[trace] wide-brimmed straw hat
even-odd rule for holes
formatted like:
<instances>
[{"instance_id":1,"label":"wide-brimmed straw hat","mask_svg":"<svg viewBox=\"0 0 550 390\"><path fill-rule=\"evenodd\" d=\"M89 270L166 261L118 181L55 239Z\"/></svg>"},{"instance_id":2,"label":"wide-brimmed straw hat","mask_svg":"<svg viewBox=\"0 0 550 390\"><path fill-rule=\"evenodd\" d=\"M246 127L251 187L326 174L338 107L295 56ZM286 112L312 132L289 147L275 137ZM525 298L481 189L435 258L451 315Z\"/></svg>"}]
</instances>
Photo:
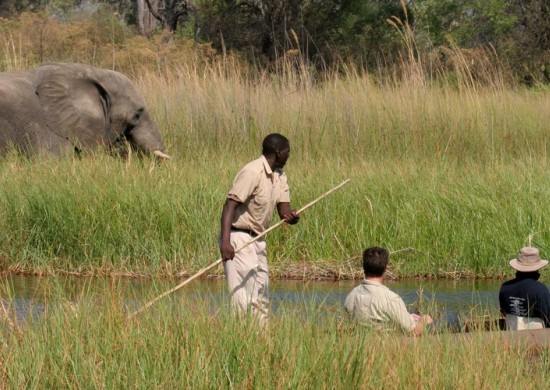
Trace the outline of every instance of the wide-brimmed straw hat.
<instances>
[{"instance_id":1,"label":"wide-brimmed straw hat","mask_svg":"<svg viewBox=\"0 0 550 390\"><path fill-rule=\"evenodd\" d=\"M534 247L525 247L520 250L519 256L515 259L509 261L510 266L518 271L525 272L531 272L536 271L548 265L548 260L544 260L540 258L539 249Z\"/></svg>"}]
</instances>

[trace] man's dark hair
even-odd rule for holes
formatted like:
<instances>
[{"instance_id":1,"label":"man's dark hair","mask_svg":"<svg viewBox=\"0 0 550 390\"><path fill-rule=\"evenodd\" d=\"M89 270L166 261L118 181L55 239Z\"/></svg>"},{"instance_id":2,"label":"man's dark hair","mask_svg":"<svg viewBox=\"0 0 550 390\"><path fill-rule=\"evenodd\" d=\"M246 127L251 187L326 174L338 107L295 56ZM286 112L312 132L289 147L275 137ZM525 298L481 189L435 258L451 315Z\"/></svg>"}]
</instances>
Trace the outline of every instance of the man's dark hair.
<instances>
[{"instance_id":1,"label":"man's dark hair","mask_svg":"<svg viewBox=\"0 0 550 390\"><path fill-rule=\"evenodd\" d=\"M284 136L280 134L276 133L272 133L265 137L262 144L262 155L270 155L274 153L278 150L284 149L290 145L289 140Z\"/></svg>"},{"instance_id":2,"label":"man's dark hair","mask_svg":"<svg viewBox=\"0 0 550 390\"><path fill-rule=\"evenodd\" d=\"M389 253L387 249L380 247L371 247L364 250L363 255L363 268L365 277L379 277L383 275L386 269L388 263L389 257Z\"/></svg>"}]
</instances>

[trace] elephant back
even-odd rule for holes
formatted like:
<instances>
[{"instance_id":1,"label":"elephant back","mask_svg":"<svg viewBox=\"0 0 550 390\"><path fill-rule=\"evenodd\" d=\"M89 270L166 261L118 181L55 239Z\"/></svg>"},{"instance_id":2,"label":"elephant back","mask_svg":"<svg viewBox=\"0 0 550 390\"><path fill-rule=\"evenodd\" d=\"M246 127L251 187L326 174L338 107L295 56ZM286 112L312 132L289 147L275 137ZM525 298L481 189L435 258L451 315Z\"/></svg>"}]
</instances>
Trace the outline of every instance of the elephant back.
<instances>
[{"instance_id":1,"label":"elephant back","mask_svg":"<svg viewBox=\"0 0 550 390\"><path fill-rule=\"evenodd\" d=\"M58 153L71 148L66 139L49 130L38 97L35 92L35 75L31 72L25 71L23 72L6 72L0 73L0 152L4 154L11 149L15 149L26 154L33 154L39 151L45 151Z\"/></svg>"}]
</instances>

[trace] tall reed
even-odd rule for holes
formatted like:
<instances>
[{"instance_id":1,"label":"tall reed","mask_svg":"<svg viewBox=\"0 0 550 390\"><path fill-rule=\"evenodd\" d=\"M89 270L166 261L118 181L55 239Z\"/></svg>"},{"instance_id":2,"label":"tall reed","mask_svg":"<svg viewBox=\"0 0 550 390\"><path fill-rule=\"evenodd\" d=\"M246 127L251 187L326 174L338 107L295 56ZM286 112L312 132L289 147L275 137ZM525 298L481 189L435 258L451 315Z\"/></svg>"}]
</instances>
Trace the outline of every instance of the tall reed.
<instances>
[{"instance_id":1,"label":"tall reed","mask_svg":"<svg viewBox=\"0 0 550 390\"><path fill-rule=\"evenodd\" d=\"M396 277L420 275L430 277L499 277L511 272L506 262L524 245L538 245L546 259L550 252L547 207L550 201L546 132L550 117L548 92L507 87L497 68L481 67L486 82L478 84L462 52L452 51L456 71L446 73L442 83L425 82L426 65L411 46L415 61L388 82L353 69L330 75L319 84L298 57L282 64L280 75L250 71L228 57L217 60L208 49L182 45L179 52L159 37L154 51L146 41L117 34L124 42L105 42L92 22L84 28L51 25L31 14L20 24L41 27L41 34L23 34L16 24L1 31L1 70L25 69L45 60L76 60L126 71L138 83L163 134L173 160L160 165L148 159L124 161L99 153L79 159L24 159L12 154L0 160L0 265L4 271L40 273L186 275L218 259L217 235L222 204L235 173L243 164L259 155L261 138L272 131L282 132L291 139L292 153L286 170L291 184L293 205L297 208L350 176L352 183L306 212L298 225L282 227L268 236L271 271L275 277L328 278L360 277L360 252L368 245L384 245L392 251L390 274ZM449 333L411 340L352 326L339 309L323 305L279 309L266 333L258 332L253 322L235 320L225 308L172 295L132 322L125 317L142 297L129 301L113 279L105 292L90 292L82 281L80 293L68 294L55 281L43 284L43 293L31 299L43 313L14 323L13 296L6 290L0 330L0 387L5 388L260 388L474 388L527 387L536 377L542 387L549 383L547 351L512 347L480 334L460 343Z\"/></svg>"},{"instance_id":2,"label":"tall reed","mask_svg":"<svg viewBox=\"0 0 550 390\"><path fill-rule=\"evenodd\" d=\"M341 74L328 74L323 83L299 74L292 76L250 71L231 57L211 58L191 56L195 59L150 70L135 67L132 75L146 99L166 141L168 152L175 158L162 166L148 160L122 161L99 153L77 159L21 159L12 155L3 158L0 167L0 265L10 271L187 275L218 258L217 237L221 207L235 173L244 163L259 156L261 140L270 132L281 132L290 138L293 150L287 167L294 207L299 207L349 177L354 183L306 213L298 226L282 228L268 237L273 270L280 275L315 275L316 264L328 264L336 278L360 275L357 257L367 244L385 245L395 252L394 271L397 276L501 276L509 271L506 261L528 242L548 253L548 219L545 212L550 190L546 183L548 167L546 132L550 117L548 92L510 88L503 83L475 84L475 77L464 74L460 86L427 82L416 83L403 76L399 82L384 83L372 75L348 68ZM14 40L7 46L18 48Z\"/></svg>"},{"instance_id":3,"label":"tall reed","mask_svg":"<svg viewBox=\"0 0 550 390\"><path fill-rule=\"evenodd\" d=\"M465 339L446 333L412 339L394 333L382 334L351 324L339 310L322 305L286 307L273 316L267 330L262 333L252 321L232 317L224 306L213 312L199 301L194 304L183 298L164 301L134 320L127 321L119 287L115 283L108 289L95 295L69 298L55 286L46 301L46 312L39 317L30 317L20 333L2 332L0 347L0 383L3 388L234 388L431 388L525 387L536 378L541 387L548 384L548 355L544 350L507 345L494 335L481 333Z\"/></svg>"}]
</instances>

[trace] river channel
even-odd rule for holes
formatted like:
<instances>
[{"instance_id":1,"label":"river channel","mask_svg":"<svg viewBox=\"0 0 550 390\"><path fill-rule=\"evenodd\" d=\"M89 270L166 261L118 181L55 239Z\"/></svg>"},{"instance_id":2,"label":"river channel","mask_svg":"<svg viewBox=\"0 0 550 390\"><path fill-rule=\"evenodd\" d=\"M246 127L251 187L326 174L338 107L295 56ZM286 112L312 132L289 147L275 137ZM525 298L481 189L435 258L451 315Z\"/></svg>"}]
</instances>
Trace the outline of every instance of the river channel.
<instances>
[{"instance_id":1,"label":"river channel","mask_svg":"<svg viewBox=\"0 0 550 390\"><path fill-rule=\"evenodd\" d=\"M49 277L45 278L11 275L0 278L0 299L14 310L18 319L41 315L47 305L55 305L56 299L76 300L85 296L104 296L111 291L122 297L129 311L135 310L153 298L177 285L182 280L163 280L115 278ZM387 281L387 286L401 296L412 311L420 301L424 308L435 308L452 321L458 313L481 312L498 313L498 292L501 282L494 280L454 281L407 280L403 281ZM273 315L286 310L299 310L304 307L318 307L331 310L336 310L342 307L346 296L360 281L340 281L336 282L322 281L284 281L276 280L271 282L270 291L271 308ZM173 302L183 308L185 303L206 305L209 310L216 310L228 302L225 280L220 279L196 280L165 298L166 302Z\"/></svg>"}]
</instances>

